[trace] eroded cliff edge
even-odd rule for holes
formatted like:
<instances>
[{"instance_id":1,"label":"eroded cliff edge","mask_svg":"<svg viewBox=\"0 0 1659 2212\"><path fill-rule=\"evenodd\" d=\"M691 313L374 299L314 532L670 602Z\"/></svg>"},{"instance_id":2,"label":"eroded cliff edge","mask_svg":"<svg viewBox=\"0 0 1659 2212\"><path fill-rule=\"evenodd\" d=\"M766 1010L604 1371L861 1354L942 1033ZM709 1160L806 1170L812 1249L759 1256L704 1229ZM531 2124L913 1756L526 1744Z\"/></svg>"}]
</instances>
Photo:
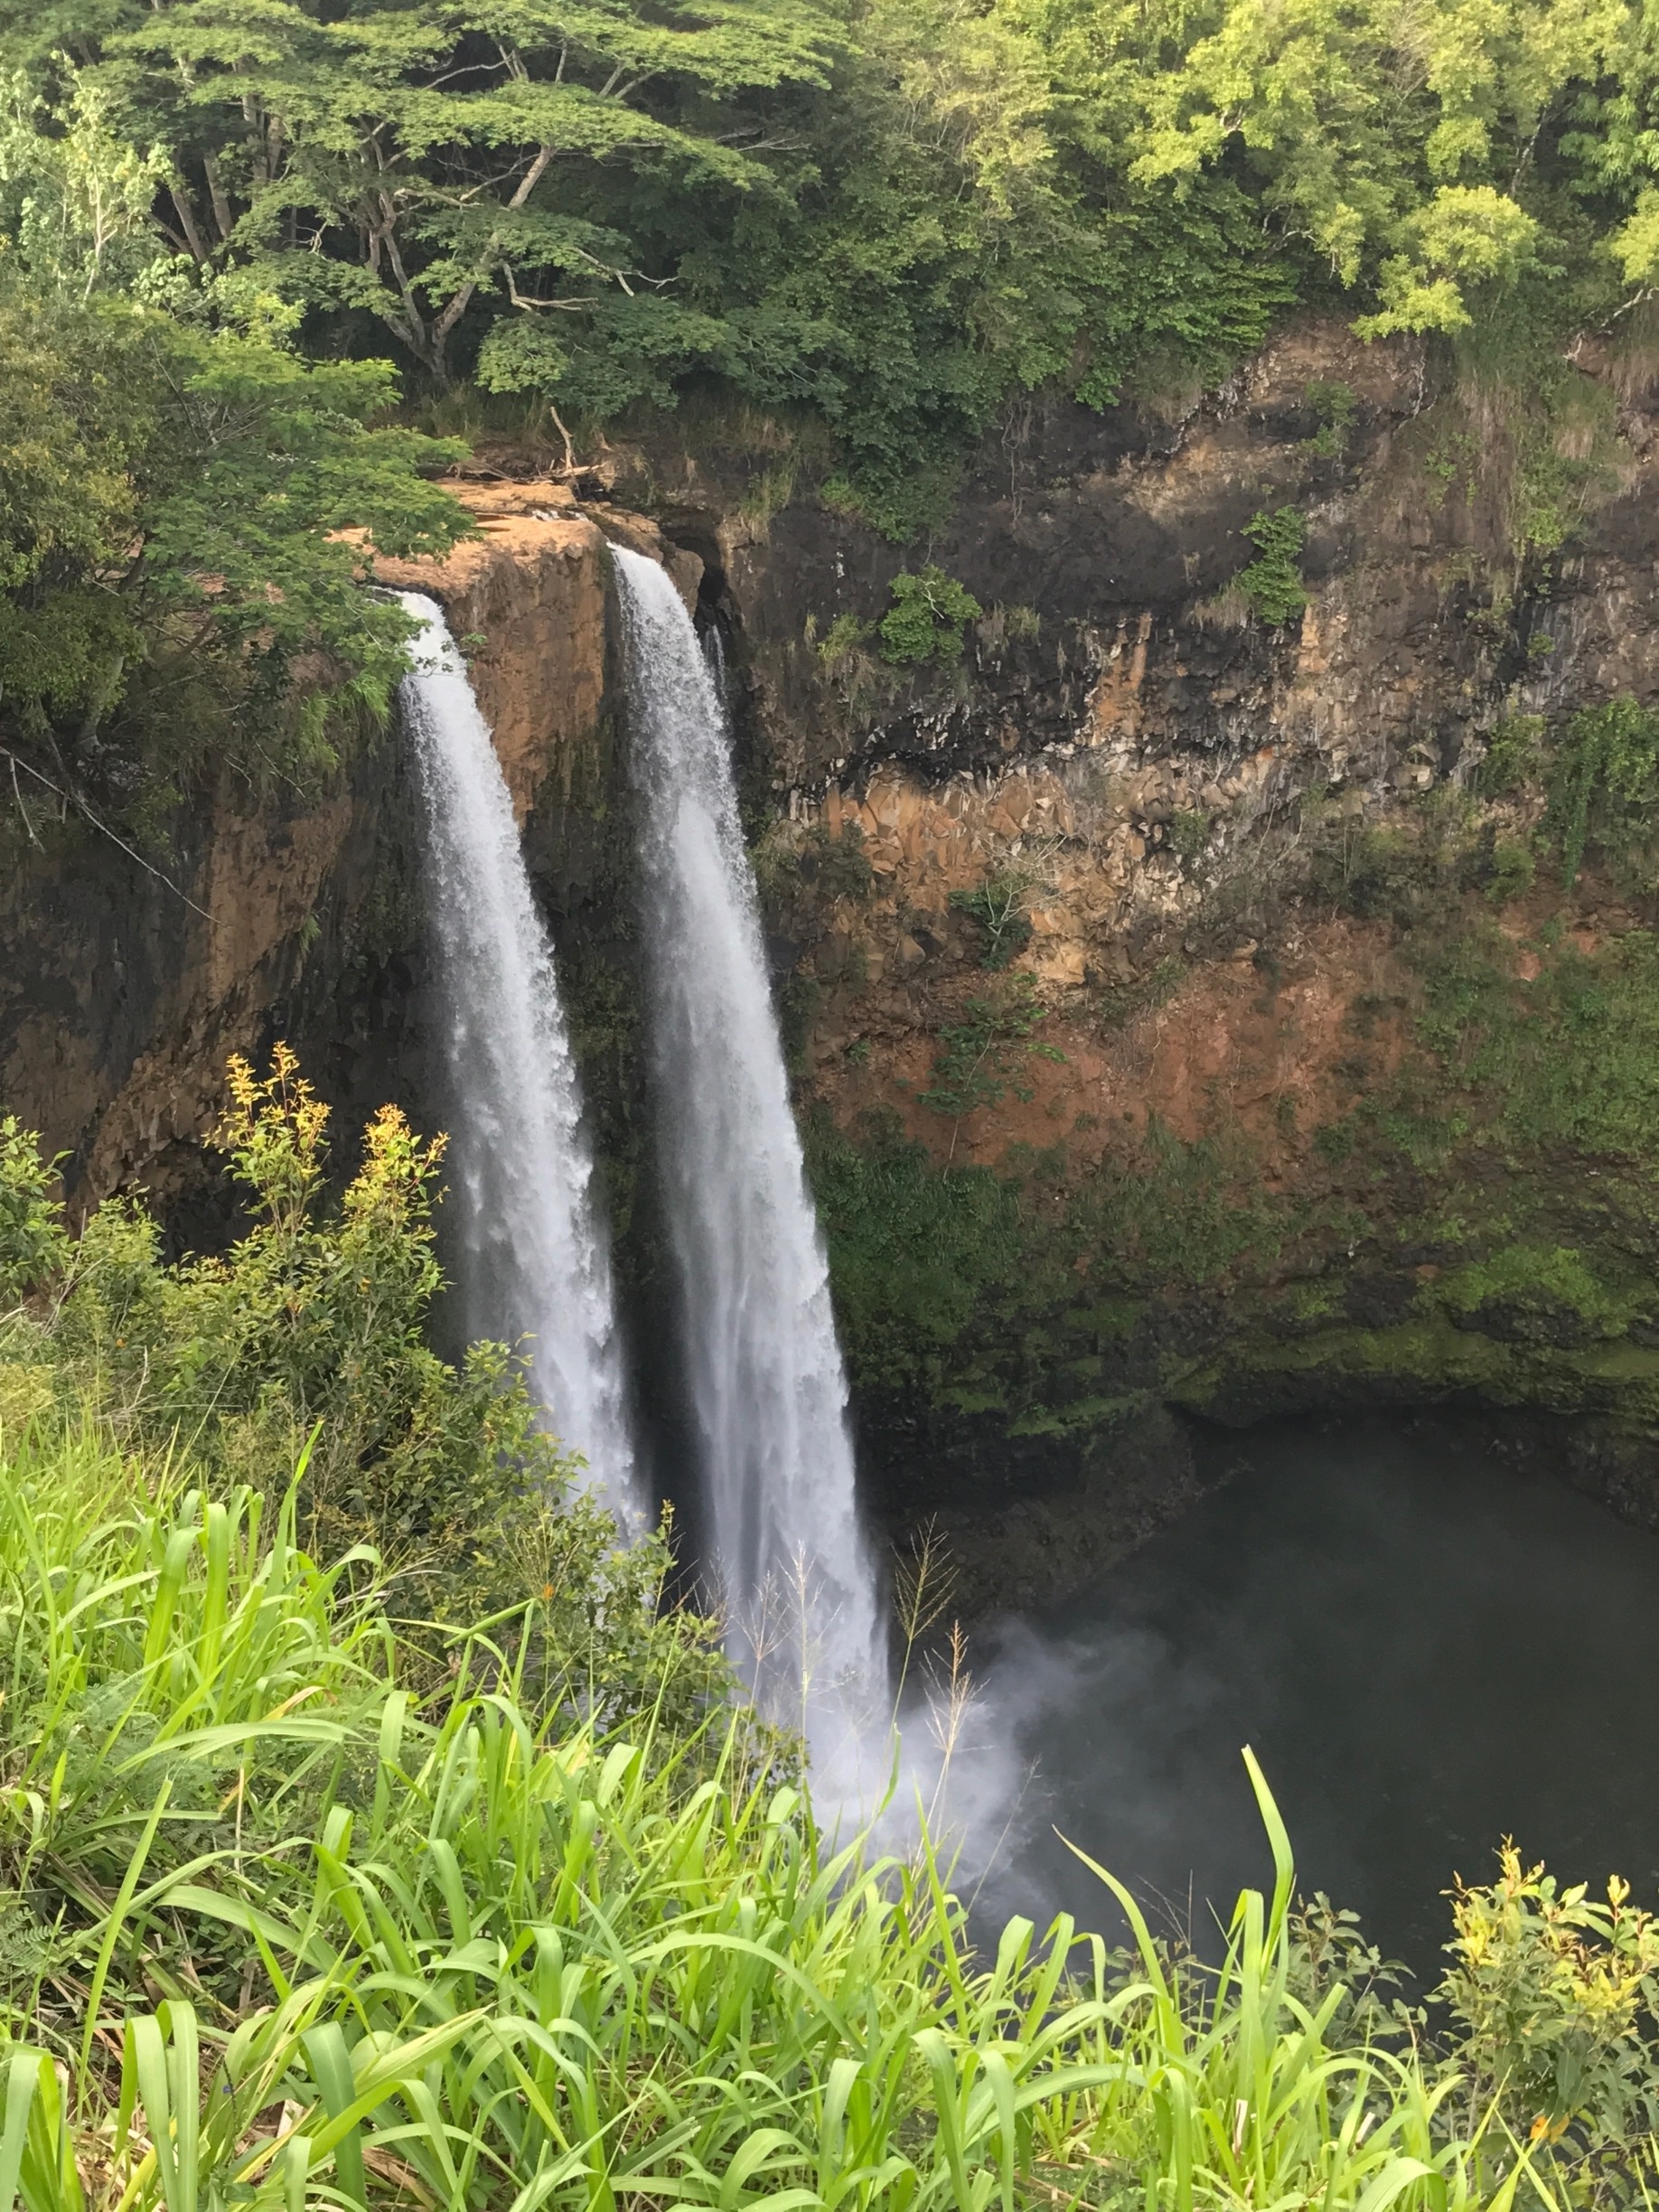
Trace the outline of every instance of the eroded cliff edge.
<instances>
[{"instance_id":1,"label":"eroded cliff edge","mask_svg":"<svg viewBox=\"0 0 1659 2212\"><path fill-rule=\"evenodd\" d=\"M9 953L0 988L0 1096L64 1158L65 1185L80 1209L117 1190L141 1186L180 1233L200 1233L221 1201L202 1147L222 1108L226 1054L263 1053L276 1035L295 1042L347 1133L387 1097L430 1119L416 801L395 726L362 734L342 773L314 796L221 782L195 794L141 851L69 809L33 803L0 901L0 932ZM434 591L445 603L494 727L516 810L537 854L544 889L567 920L607 907L600 834L611 778L606 539L560 487L459 486L480 528L445 563L382 564L381 582Z\"/></svg>"}]
</instances>

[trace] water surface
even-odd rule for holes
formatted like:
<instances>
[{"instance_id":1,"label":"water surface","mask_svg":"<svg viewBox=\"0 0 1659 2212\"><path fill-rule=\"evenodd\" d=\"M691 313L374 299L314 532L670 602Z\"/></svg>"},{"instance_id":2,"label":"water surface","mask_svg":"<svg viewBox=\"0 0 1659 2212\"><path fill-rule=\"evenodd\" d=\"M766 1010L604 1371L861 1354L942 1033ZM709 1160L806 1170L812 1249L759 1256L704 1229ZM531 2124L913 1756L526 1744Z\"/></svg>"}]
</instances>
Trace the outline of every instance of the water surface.
<instances>
[{"instance_id":1,"label":"water surface","mask_svg":"<svg viewBox=\"0 0 1659 2212\"><path fill-rule=\"evenodd\" d=\"M1238 1749L1248 1741L1262 1761L1297 1847L1301 1886L1357 1908L1383 1949L1430 1974L1448 1929L1444 1891L1455 1872L1486 1879L1505 1833L1568 1879L1631 1878L1641 1903L1659 1904L1659 1778L1649 1736L1659 1690L1659 1542L1541 1471L1505 1465L1471 1430L1395 1420L1253 1431L1229 1448L1239 1471L1189 1514L1051 1617L1010 1623L980 1654L989 1699L981 1729L1019 1760L1026 1776L1002 1851L979 1895L985 1917L1070 1908L1085 1926L1107 1926L1104 1892L1058 1839L1056 1828L1204 1936L1208 1906L1272 1873Z\"/></svg>"}]
</instances>

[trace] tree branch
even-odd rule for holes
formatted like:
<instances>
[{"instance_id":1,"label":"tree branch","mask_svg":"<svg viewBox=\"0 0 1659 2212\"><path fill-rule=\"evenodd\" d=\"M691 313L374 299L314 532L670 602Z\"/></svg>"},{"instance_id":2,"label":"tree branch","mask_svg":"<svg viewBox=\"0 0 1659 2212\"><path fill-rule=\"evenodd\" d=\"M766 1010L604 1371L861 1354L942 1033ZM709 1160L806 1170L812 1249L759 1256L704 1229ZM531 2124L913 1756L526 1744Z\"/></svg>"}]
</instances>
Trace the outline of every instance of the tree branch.
<instances>
[{"instance_id":1,"label":"tree branch","mask_svg":"<svg viewBox=\"0 0 1659 2212\"><path fill-rule=\"evenodd\" d=\"M181 179L168 178L168 190L190 252L199 264L205 264L211 258L202 239L189 194Z\"/></svg>"},{"instance_id":2,"label":"tree branch","mask_svg":"<svg viewBox=\"0 0 1659 2212\"><path fill-rule=\"evenodd\" d=\"M457 290L445 307L435 326L435 343L439 351L471 301L483 276L492 273L493 261L500 246L500 230L492 232L480 258L480 274ZM523 206L550 164L555 150L551 143L541 146L507 203L509 211L517 211Z\"/></svg>"},{"instance_id":3,"label":"tree branch","mask_svg":"<svg viewBox=\"0 0 1659 2212\"><path fill-rule=\"evenodd\" d=\"M79 793L61 788L33 765L5 746L0 746L11 764L14 785L17 768L21 768L66 803L74 805L92 827L105 836L136 863L173 892L188 907L213 926L219 926L215 916L197 904L177 884L137 853L96 816Z\"/></svg>"}]
</instances>

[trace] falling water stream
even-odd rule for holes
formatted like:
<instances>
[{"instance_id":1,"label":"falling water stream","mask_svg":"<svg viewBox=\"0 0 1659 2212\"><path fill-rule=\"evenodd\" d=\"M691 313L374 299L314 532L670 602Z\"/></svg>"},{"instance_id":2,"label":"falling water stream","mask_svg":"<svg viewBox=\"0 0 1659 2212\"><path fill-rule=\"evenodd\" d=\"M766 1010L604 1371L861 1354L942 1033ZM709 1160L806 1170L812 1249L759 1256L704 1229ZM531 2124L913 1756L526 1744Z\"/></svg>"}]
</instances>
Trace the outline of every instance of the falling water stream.
<instances>
[{"instance_id":1,"label":"falling water stream","mask_svg":"<svg viewBox=\"0 0 1659 2212\"><path fill-rule=\"evenodd\" d=\"M585 1456L599 1495L629 1524L635 1519L633 1455L607 1250L583 1121L579 1083L561 1009L549 942L535 906L512 808L491 736L439 607L421 594L398 595L423 626L401 693L426 814L429 921L436 944L441 1025L453 1108L449 1171L458 1215L468 1336L511 1342L530 1336L534 1383L565 1446Z\"/></svg>"},{"instance_id":2,"label":"falling water stream","mask_svg":"<svg viewBox=\"0 0 1659 2212\"><path fill-rule=\"evenodd\" d=\"M858 1524L844 1375L834 1328L824 1253L806 1183L768 980L754 881L741 834L726 721L712 673L673 583L655 561L614 548L623 614L635 781L640 798L648 995L666 1212L677 1264L694 1420L734 1655L765 1710L804 1727L819 1774L845 1781L853 1747L885 1740L886 1668L876 1581Z\"/></svg>"}]
</instances>

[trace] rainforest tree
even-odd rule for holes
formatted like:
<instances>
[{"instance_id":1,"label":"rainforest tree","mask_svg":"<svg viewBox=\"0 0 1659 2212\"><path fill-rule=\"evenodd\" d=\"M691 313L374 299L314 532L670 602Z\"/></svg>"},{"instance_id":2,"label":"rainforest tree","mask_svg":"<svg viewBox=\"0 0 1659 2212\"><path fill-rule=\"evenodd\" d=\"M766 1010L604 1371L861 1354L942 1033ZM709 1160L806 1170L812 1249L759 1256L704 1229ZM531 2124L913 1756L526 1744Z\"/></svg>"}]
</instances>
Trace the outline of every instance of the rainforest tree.
<instances>
[{"instance_id":1,"label":"rainforest tree","mask_svg":"<svg viewBox=\"0 0 1659 2212\"><path fill-rule=\"evenodd\" d=\"M384 351L426 389L465 377L595 427L699 389L828 426L839 460L831 489L903 537L943 498L959 459L1014 393L1046 385L1104 406L1138 380L1214 382L1298 298L1343 303L1364 334L1560 332L1609 323L1643 300L1659 270L1659 65L1647 0L1484 0L1480 7L1363 0L615 0L318 5L316 0L3 0L0 41L11 74L0 203L15 264L82 295L114 294L202 327L233 325L339 361Z\"/></svg>"}]
</instances>

